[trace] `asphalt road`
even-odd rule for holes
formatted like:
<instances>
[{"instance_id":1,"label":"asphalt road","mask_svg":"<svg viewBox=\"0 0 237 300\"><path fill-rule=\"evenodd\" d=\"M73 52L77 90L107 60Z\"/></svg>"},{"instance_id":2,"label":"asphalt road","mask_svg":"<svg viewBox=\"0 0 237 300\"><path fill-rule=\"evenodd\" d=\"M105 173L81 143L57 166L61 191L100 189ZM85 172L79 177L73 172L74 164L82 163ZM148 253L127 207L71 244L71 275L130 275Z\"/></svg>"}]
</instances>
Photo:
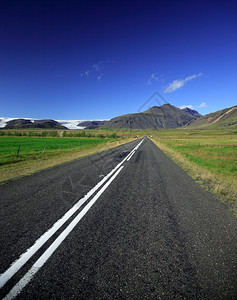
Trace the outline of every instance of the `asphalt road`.
<instances>
[{"instance_id":1,"label":"asphalt road","mask_svg":"<svg viewBox=\"0 0 237 300\"><path fill-rule=\"evenodd\" d=\"M237 219L217 200L209 193L203 189L154 145L147 137L90 157L85 158L40 172L36 174L0 185L0 274L1 298L34 299L237 299Z\"/></svg>"}]
</instances>

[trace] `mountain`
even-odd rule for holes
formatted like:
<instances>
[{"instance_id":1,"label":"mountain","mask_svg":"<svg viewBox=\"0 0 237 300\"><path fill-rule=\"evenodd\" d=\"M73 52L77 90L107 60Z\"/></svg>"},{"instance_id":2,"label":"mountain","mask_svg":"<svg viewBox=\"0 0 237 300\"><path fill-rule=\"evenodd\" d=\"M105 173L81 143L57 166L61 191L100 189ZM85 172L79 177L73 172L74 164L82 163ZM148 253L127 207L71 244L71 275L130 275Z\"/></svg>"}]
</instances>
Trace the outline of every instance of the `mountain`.
<instances>
[{"instance_id":1,"label":"mountain","mask_svg":"<svg viewBox=\"0 0 237 300\"><path fill-rule=\"evenodd\" d=\"M223 127L230 126L234 127L237 126L237 106L233 106L233 107L228 108L212 113L203 116L195 120L193 120L186 125L186 126L191 127L204 127L208 126L213 127Z\"/></svg>"},{"instance_id":2,"label":"mountain","mask_svg":"<svg viewBox=\"0 0 237 300\"><path fill-rule=\"evenodd\" d=\"M78 126L79 126L81 127L82 126L86 128L84 129L94 129L99 127L103 125L108 121L104 120L101 120L103 121L85 121L81 123L78 124Z\"/></svg>"},{"instance_id":3,"label":"mountain","mask_svg":"<svg viewBox=\"0 0 237 300\"><path fill-rule=\"evenodd\" d=\"M165 104L161 106L154 106L147 110L141 113L137 113L120 116L116 117L105 123L103 127L108 128L118 128L139 129L144 129L175 128L180 127L188 123L192 120L202 116L196 111L192 110L188 108L180 109L176 107L169 104Z\"/></svg>"},{"instance_id":4,"label":"mountain","mask_svg":"<svg viewBox=\"0 0 237 300\"><path fill-rule=\"evenodd\" d=\"M65 126L61 125L56 121L52 120L39 120L21 119L12 119L14 120L7 121L5 126L4 129L24 129L31 128L50 129L60 129L64 130L68 129Z\"/></svg>"},{"instance_id":5,"label":"mountain","mask_svg":"<svg viewBox=\"0 0 237 300\"><path fill-rule=\"evenodd\" d=\"M196 118L199 118L203 115L201 115L195 110L190 109L190 108L187 107L181 110L190 114Z\"/></svg>"}]
</instances>

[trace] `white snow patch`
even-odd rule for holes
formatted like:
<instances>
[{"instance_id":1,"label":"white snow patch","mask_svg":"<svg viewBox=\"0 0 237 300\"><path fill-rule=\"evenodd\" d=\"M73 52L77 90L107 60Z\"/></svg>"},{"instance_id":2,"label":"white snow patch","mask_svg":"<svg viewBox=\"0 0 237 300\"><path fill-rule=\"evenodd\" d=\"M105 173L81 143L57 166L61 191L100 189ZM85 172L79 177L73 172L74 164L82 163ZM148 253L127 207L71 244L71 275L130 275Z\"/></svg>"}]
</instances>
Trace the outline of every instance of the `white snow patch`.
<instances>
[{"instance_id":1,"label":"white snow patch","mask_svg":"<svg viewBox=\"0 0 237 300\"><path fill-rule=\"evenodd\" d=\"M80 126L76 126L79 124L85 121L83 120L54 120L56 121L62 125L68 128L69 129L83 129L86 127Z\"/></svg>"}]
</instances>

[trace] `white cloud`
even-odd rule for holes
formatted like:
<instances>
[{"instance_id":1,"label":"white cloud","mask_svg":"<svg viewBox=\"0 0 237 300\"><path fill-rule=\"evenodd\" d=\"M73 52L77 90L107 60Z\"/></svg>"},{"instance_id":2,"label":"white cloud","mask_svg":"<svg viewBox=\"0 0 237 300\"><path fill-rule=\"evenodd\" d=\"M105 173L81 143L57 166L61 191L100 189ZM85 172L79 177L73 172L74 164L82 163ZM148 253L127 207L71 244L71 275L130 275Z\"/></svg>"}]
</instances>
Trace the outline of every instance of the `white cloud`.
<instances>
[{"instance_id":1,"label":"white cloud","mask_svg":"<svg viewBox=\"0 0 237 300\"><path fill-rule=\"evenodd\" d=\"M181 79L175 80L171 83L165 88L164 93L169 93L173 92L178 89L182 87L185 83L191 80L201 76L203 75L203 73L200 73L196 74L189 76L184 79Z\"/></svg>"},{"instance_id":2,"label":"white cloud","mask_svg":"<svg viewBox=\"0 0 237 300\"><path fill-rule=\"evenodd\" d=\"M169 93L174 91L180 88L184 85L185 81L183 80L174 80L173 82L169 84L169 85L164 91L164 93Z\"/></svg>"},{"instance_id":3,"label":"white cloud","mask_svg":"<svg viewBox=\"0 0 237 300\"><path fill-rule=\"evenodd\" d=\"M151 85L153 81L162 81L163 75L156 76L158 75L155 73L153 73L149 79L147 83L149 84L147 85Z\"/></svg>"},{"instance_id":4,"label":"white cloud","mask_svg":"<svg viewBox=\"0 0 237 300\"><path fill-rule=\"evenodd\" d=\"M200 108L205 107L207 107L207 104L205 102L201 103L198 107Z\"/></svg>"}]
</instances>

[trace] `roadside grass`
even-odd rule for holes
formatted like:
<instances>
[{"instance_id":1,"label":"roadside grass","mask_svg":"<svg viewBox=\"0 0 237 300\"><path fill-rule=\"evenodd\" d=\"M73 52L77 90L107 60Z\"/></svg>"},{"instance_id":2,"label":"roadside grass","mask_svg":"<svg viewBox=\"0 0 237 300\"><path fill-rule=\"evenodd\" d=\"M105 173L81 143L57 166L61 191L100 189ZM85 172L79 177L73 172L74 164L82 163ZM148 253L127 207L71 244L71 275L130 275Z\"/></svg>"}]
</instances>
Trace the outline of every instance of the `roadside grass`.
<instances>
[{"instance_id":1,"label":"roadside grass","mask_svg":"<svg viewBox=\"0 0 237 300\"><path fill-rule=\"evenodd\" d=\"M107 142L108 140L101 139L77 138L47 138L25 137L0 137L0 166L13 163L17 163L21 161L33 159L37 159L41 156L54 156L59 154L59 152L66 150L70 150L84 148L89 148L99 144ZM17 153L19 148L19 154Z\"/></svg>"},{"instance_id":2,"label":"roadside grass","mask_svg":"<svg viewBox=\"0 0 237 300\"><path fill-rule=\"evenodd\" d=\"M0 139L0 182L4 182L4 181L35 172L39 170L77 159L86 156L101 152L133 140L135 139L130 136L122 139L104 138L67 138L63 137L61 138L57 137L53 138L31 137L21 136L22 137L8 136L2 136ZM17 156L19 145L20 145L19 155Z\"/></svg>"},{"instance_id":3,"label":"roadside grass","mask_svg":"<svg viewBox=\"0 0 237 300\"><path fill-rule=\"evenodd\" d=\"M221 129L215 130L201 129L195 129L189 130L185 129L178 129L174 130L162 130L152 135L152 139L160 148L204 187L211 192L222 196L223 202L230 203L235 214L237 215L237 140L236 129Z\"/></svg>"}]
</instances>

